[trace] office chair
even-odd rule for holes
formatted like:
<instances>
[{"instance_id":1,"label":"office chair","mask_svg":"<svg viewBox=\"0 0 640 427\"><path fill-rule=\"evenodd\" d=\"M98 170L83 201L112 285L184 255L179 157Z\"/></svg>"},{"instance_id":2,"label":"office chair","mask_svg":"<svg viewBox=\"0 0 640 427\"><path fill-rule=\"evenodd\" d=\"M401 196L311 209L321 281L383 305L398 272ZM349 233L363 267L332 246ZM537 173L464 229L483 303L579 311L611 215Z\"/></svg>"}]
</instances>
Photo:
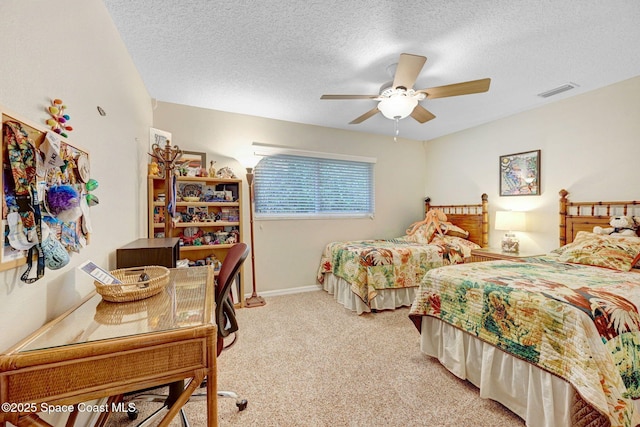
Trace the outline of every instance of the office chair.
<instances>
[{"instance_id":1,"label":"office chair","mask_svg":"<svg viewBox=\"0 0 640 427\"><path fill-rule=\"evenodd\" d=\"M234 345L238 337L238 326L235 312L234 303L230 295L231 286L236 280L239 269L249 254L249 247L244 243L236 243L228 252L222 264L218 277L216 288L216 323L218 327L216 348L218 356L225 350ZM247 405L247 399L240 399L235 392L217 390L218 397L234 398L239 411L243 411ZM225 344L224 339L233 334L234 336L230 343ZM205 386L207 381L206 377L201 387Z\"/></svg>"},{"instance_id":2,"label":"office chair","mask_svg":"<svg viewBox=\"0 0 640 427\"><path fill-rule=\"evenodd\" d=\"M249 253L249 246L244 243L237 243L228 251L220 269L216 282L215 299L216 307L215 312L217 328L217 356L236 343L238 326L235 314L234 304L230 294L231 288L238 276L239 270ZM147 394L138 396L134 399L155 402L162 402L163 406L140 423L137 427L144 427L150 425L164 410L168 410L175 401L175 397L181 393L185 385L182 380L169 385L169 395L163 395ZM246 399L241 399L236 393L229 391L218 391L216 396L236 399L236 405L241 412L245 409L248 403ZM179 413L183 427L190 427L182 408ZM189 401L200 400L206 398L206 394L193 394ZM136 410L128 413L130 419L135 420L138 414ZM232 335L234 334L232 341L225 345L224 339ZM199 386L205 387L207 378Z\"/></svg>"}]
</instances>

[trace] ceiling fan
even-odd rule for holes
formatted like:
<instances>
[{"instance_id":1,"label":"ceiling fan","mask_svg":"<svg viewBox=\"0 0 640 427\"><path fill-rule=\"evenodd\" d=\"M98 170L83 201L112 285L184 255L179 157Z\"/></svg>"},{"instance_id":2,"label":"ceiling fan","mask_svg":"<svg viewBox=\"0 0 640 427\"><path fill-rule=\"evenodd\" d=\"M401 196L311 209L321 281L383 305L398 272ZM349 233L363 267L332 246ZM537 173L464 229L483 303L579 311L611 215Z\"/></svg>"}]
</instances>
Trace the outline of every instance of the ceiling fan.
<instances>
[{"instance_id":1,"label":"ceiling fan","mask_svg":"<svg viewBox=\"0 0 640 427\"><path fill-rule=\"evenodd\" d=\"M322 95L320 99L339 100L368 99L379 101L377 106L350 122L350 124L359 124L380 112L386 117L396 121L396 135L398 121L409 115L420 123L424 123L436 117L418 103L423 100L486 92L490 85L490 78L483 79L418 90L414 90L413 86L426 61L426 57L417 55L402 53L396 67L392 83L383 85L378 95Z\"/></svg>"}]
</instances>

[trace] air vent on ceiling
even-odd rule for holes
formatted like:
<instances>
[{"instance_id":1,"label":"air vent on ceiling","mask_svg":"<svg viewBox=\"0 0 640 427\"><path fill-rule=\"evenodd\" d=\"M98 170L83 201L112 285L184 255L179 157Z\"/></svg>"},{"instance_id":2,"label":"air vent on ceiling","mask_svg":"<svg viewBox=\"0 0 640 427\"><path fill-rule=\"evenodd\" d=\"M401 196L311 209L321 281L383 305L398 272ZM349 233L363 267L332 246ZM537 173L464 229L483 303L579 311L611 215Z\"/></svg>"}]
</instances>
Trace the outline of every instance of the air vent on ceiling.
<instances>
[{"instance_id":1,"label":"air vent on ceiling","mask_svg":"<svg viewBox=\"0 0 640 427\"><path fill-rule=\"evenodd\" d=\"M570 82L568 83L555 88L538 94L537 96L544 98L547 98L564 92L575 88L580 86L576 84Z\"/></svg>"}]
</instances>

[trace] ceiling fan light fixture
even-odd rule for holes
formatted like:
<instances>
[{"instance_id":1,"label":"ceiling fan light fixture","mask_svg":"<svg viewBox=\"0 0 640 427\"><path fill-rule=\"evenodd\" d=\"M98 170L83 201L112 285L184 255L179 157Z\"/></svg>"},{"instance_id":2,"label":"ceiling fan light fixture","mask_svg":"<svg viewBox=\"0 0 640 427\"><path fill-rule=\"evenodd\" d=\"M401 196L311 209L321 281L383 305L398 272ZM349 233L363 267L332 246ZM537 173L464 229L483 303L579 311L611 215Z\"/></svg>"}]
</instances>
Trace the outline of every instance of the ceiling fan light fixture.
<instances>
[{"instance_id":1,"label":"ceiling fan light fixture","mask_svg":"<svg viewBox=\"0 0 640 427\"><path fill-rule=\"evenodd\" d=\"M411 114L418 103L418 99L404 94L395 94L387 98L381 100L378 105L378 109L387 119L401 119L405 118Z\"/></svg>"}]
</instances>

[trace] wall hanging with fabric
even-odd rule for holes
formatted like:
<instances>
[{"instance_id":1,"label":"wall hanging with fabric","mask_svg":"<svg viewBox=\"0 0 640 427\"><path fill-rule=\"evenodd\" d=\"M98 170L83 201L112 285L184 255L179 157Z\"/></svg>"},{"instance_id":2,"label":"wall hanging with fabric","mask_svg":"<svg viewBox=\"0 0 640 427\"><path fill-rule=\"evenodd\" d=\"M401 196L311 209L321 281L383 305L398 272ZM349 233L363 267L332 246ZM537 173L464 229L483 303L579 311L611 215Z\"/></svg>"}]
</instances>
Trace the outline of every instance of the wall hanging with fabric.
<instances>
[{"instance_id":1,"label":"wall hanging with fabric","mask_svg":"<svg viewBox=\"0 0 640 427\"><path fill-rule=\"evenodd\" d=\"M54 270L68 265L71 253L78 252L88 243L91 230L89 207L98 203L97 197L90 192L97 188L98 183L90 177L89 153L68 142L62 135L60 129L71 131L70 125L60 128L58 118L65 124L70 116L61 114L64 109L61 100L54 100L47 111L52 117L46 123L50 126L50 130L19 117L0 106L3 139L1 156L3 171L1 178L3 192L2 203L2 225L4 237L0 255L0 271L16 268L26 264L26 269L21 276L22 281L32 283L44 276L46 268Z\"/></svg>"}]
</instances>

